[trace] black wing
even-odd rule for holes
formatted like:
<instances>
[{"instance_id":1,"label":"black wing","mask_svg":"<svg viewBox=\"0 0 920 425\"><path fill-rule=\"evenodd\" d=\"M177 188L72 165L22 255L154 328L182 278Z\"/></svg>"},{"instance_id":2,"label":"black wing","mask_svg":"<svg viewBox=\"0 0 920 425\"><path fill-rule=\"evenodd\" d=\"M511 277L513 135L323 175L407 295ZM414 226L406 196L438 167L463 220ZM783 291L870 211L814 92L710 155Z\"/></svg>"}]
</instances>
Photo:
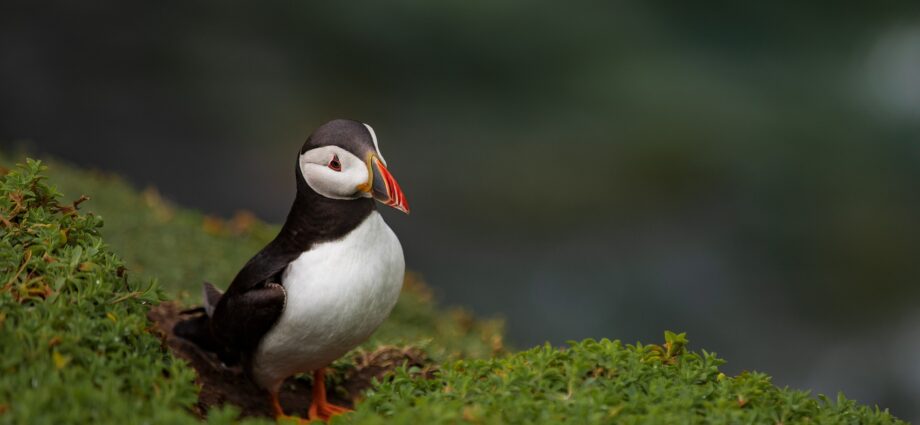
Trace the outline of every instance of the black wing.
<instances>
[{"instance_id":1,"label":"black wing","mask_svg":"<svg viewBox=\"0 0 920 425\"><path fill-rule=\"evenodd\" d=\"M275 252L274 246L270 244L249 261L238 274L228 289L220 298L210 319L211 332L218 342L232 352L245 353L254 350L264 335L269 331L279 318L285 306L286 294L281 282L281 275L289 263L295 259L297 255Z\"/></svg>"}]
</instances>

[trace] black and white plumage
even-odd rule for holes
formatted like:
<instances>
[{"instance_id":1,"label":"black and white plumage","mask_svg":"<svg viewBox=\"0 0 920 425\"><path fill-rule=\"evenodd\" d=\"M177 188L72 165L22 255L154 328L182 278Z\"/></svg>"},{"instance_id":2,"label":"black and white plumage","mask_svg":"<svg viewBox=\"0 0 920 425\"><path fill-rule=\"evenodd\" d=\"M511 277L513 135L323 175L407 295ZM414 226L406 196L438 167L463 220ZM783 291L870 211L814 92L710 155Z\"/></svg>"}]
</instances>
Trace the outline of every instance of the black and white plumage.
<instances>
[{"instance_id":1,"label":"black and white plumage","mask_svg":"<svg viewBox=\"0 0 920 425\"><path fill-rule=\"evenodd\" d=\"M390 313L395 304L402 285L405 267L401 244L374 207L376 200L408 213L408 206L399 186L387 170L372 127L355 121L335 120L321 126L305 142L299 154L296 168L297 194L287 219L277 237L245 264L223 295L211 285L205 284L205 316L180 323L175 332L218 354L225 363L240 361L252 380L270 393L277 414L283 414L277 402L277 393L284 379L297 373L313 371L319 374L317 385L322 390L322 368L366 340ZM335 406L325 405L325 393L315 391L311 415L324 418L342 411Z\"/></svg>"}]
</instances>

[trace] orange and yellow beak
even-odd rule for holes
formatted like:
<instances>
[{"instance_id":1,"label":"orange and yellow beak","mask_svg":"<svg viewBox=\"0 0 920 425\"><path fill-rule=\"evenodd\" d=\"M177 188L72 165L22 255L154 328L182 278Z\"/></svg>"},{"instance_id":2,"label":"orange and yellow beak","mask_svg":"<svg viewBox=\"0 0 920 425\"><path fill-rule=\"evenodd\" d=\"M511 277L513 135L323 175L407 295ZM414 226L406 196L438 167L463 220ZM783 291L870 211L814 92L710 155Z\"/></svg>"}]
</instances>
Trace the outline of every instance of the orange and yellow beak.
<instances>
[{"instance_id":1,"label":"orange and yellow beak","mask_svg":"<svg viewBox=\"0 0 920 425\"><path fill-rule=\"evenodd\" d=\"M359 187L359 189L369 194L378 201L408 214L409 212L409 207L404 194L394 177L390 174L386 167L376 154L370 153L367 160L369 178L367 182Z\"/></svg>"}]
</instances>

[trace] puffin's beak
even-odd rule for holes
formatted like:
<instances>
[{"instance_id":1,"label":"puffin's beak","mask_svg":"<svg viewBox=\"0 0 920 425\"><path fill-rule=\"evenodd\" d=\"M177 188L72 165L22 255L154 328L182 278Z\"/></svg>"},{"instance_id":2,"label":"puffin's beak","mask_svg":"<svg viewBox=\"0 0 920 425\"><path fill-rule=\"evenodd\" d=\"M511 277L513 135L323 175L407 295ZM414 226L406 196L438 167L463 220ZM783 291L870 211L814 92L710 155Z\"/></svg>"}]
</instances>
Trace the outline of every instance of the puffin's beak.
<instances>
[{"instance_id":1,"label":"puffin's beak","mask_svg":"<svg viewBox=\"0 0 920 425\"><path fill-rule=\"evenodd\" d=\"M360 189L372 195L375 199L384 204L390 206L408 214L410 208L400 187L393 176L389 172L383 163L375 154L371 154L367 160L369 171L369 181L361 185Z\"/></svg>"}]
</instances>

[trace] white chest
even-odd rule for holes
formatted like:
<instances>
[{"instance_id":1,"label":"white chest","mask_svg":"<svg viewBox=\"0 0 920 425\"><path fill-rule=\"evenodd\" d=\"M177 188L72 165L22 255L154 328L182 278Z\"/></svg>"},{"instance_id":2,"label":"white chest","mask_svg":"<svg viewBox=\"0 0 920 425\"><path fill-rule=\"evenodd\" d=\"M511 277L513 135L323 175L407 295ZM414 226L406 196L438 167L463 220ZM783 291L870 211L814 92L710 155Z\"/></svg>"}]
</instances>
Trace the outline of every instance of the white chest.
<instances>
[{"instance_id":1,"label":"white chest","mask_svg":"<svg viewBox=\"0 0 920 425\"><path fill-rule=\"evenodd\" d=\"M292 374L313 370L327 365L367 339L389 314L396 302L403 282L405 265L401 246L395 235L377 212L372 212L364 222L342 239L318 244L291 263L283 274L282 283L287 293L285 309L277 323L262 340L256 354L253 370L257 382L264 387L269 388Z\"/></svg>"}]
</instances>

